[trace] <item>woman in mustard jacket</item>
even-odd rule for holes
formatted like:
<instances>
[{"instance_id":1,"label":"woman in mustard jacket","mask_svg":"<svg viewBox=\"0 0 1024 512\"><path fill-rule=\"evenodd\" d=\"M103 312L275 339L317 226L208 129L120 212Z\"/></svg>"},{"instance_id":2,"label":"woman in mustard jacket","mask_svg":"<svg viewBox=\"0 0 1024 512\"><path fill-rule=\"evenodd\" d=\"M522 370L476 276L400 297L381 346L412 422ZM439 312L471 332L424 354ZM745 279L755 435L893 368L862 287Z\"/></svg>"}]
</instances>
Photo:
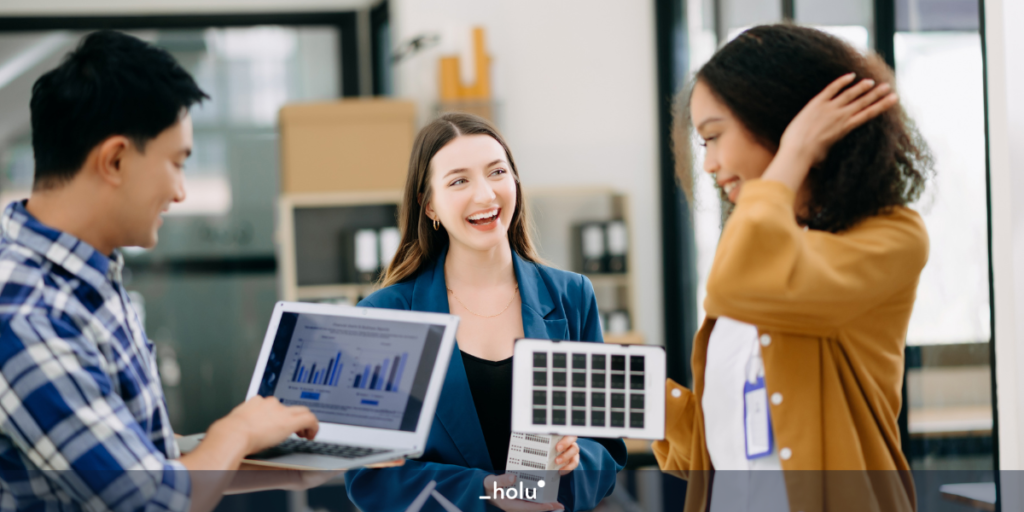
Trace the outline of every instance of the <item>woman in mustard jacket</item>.
<instances>
[{"instance_id":1,"label":"woman in mustard jacket","mask_svg":"<svg viewBox=\"0 0 1024 512\"><path fill-rule=\"evenodd\" d=\"M897 418L900 411L905 339L920 274L928 255L928 237L921 217L906 206L918 198L931 171L927 150L906 118L891 87L891 71L875 57L864 56L836 38L806 27L776 25L751 28L721 49L697 74L689 99L689 120L706 146L704 167L734 207L724 227L707 284L706 319L696 336L692 354L693 386L689 390L670 380L667 385L666 439L653 445L660 466L689 480L685 510L913 511L916 497L901 450ZM689 139L679 139L678 148L688 147ZM679 161L686 172L686 154Z\"/></svg>"}]
</instances>

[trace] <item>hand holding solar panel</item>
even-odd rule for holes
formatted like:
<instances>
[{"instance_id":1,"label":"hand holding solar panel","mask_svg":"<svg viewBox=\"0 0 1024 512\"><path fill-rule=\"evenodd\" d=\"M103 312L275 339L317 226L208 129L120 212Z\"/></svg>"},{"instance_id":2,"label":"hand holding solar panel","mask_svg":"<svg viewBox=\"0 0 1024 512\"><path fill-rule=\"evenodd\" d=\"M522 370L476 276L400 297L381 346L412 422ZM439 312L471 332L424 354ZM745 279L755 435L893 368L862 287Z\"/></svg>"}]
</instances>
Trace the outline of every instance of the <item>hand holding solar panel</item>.
<instances>
[{"instance_id":1,"label":"hand holding solar panel","mask_svg":"<svg viewBox=\"0 0 1024 512\"><path fill-rule=\"evenodd\" d=\"M513 364L513 406L512 431L524 433L570 435L590 437L623 437L661 440L664 436L665 353L663 347L551 341L547 340L525 339L516 342Z\"/></svg>"}]
</instances>

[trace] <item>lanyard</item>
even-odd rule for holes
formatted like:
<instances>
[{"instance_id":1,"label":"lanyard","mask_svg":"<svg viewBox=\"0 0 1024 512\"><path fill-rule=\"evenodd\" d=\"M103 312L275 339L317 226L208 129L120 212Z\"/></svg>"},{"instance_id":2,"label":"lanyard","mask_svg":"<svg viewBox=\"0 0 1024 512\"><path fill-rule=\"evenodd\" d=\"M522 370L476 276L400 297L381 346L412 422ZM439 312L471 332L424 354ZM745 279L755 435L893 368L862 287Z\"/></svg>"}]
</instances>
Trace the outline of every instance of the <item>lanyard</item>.
<instances>
[{"instance_id":1,"label":"lanyard","mask_svg":"<svg viewBox=\"0 0 1024 512\"><path fill-rule=\"evenodd\" d=\"M764 368L758 341L755 337L754 348L747 362L743 392L744 414L744 431L746 454L748 460L764 457L772 453L774 442L769 409L767 392L764 380Z\"/></svg>"}]
</instances>

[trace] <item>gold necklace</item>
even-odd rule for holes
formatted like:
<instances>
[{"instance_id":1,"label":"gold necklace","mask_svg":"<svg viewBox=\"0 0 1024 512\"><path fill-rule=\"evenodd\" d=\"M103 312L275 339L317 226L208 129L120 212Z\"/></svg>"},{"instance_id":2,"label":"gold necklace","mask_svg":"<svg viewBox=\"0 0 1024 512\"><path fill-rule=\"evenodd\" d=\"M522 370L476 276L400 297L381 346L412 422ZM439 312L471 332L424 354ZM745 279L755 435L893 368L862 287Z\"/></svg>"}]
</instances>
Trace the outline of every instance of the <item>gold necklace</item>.
<instances>
[{"instance_id":1,"label":"gold necklace","mask_svg":"<svg viewBox=\"0 0 1024 512\"><path fill-rule=\"evenodd\" d=\"M447 290L455 299L461 306L472 314L479 317L486 318L494 318L499 316L503 314L511 305L515 298L518 291L518 285L517 285L511 298L507 305L498 313L494 315L483 315L476 312L471 309L462 302L451 288L447 288Z\"/></svg>"}]
</instances>

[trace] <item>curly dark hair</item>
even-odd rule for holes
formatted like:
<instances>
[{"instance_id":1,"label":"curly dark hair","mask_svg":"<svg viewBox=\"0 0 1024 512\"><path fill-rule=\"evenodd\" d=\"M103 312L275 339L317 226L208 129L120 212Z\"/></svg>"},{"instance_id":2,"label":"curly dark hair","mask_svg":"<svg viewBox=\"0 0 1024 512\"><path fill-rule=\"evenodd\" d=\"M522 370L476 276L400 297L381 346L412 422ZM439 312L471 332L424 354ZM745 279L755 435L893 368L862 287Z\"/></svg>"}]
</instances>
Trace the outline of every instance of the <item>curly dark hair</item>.
<instances>
[{"instance_id":1,"label":"curly dark hair","mask_svg":"<svg viewBox=\"0 0 1024 512\"><path fill-rule=\"evenodd\" d=\"M844 74L855 72L858 78L871 78L880 83L893 83L893 71L876 55L863 55L840 39L815 29L786 24L751 27L721 49L696 73L693 83L703 82L763 146L774 152L778 149L783 132L802 108L828 85ZM901 106L897 105L878 117L857 128L833 145L824 161L810 170L807 178L810 194L807 210L800 213L799 221L813 229L835 232L845 231L867 217L883 213L895 206L904 206L918 200L933 172L930 151ZM677 98L673 136L677 159L677 171L684 189L692 196L691 122L688 110L691 87Z\"/></svg>"}]
</instances>

